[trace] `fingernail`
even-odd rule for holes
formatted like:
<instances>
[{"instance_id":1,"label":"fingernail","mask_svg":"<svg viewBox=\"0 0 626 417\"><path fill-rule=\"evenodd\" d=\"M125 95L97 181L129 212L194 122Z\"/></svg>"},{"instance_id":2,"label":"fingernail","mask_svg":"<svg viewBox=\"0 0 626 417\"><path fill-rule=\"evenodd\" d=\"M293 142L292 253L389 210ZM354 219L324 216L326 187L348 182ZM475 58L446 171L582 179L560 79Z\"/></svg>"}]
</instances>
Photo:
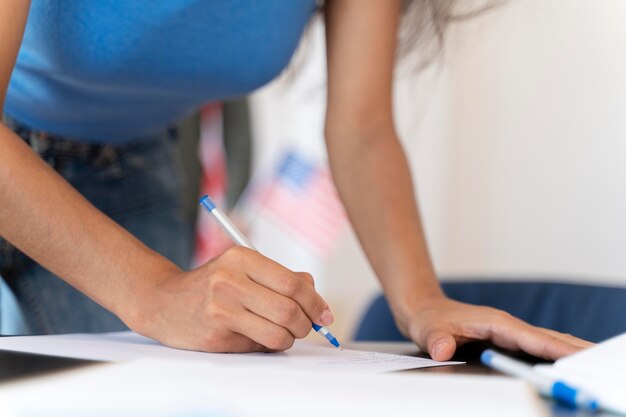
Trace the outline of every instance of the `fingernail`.
<instances>
[{"instance_id":1,"label":"fingernail","mask_svg":"<svg viewBox=\"0 0 626 417\"><path fill-rule=\"evenodd\" d=\"M328 308L323 311L323 312L320 318L320 322L325 326L330 325L334 322L334 318L330 310Z\"/></svg>"},{"instance_id":2,"label":"fingernail","mask_svg":"<svg viewBox=\"0 0 626 417\"><path fill-rule=\"evenodd\" d=\"M445 348L447 344L445 341L440 341L442 342L437 342L434 347L433 354L432 356L435 357L439 357L439 353Z\"/></svg>"}]
</instances>

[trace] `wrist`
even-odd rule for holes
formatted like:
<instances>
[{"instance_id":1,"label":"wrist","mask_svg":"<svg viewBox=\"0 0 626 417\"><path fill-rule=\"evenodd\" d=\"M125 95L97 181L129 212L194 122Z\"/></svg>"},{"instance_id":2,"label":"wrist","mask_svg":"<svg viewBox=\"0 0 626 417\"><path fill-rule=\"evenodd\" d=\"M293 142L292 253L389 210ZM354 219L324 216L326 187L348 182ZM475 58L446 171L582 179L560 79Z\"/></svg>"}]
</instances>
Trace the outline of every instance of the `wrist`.
<instances>
[{"instance_id":1,"label":"wrist","mask_svg":"<svg viewBox=\"0 0 626 417\"><path fill-rule=\"evenodd\" d=\"M433 274L431 279L419 280L413 283L413 285L406 287L392 294L388 293L387 295L390 307L393 314L398 325L401 329L407 326L411 319L416 315L418 311L426 306L446 298L436 278Z\"/></svg>"},{"instance_id":2,"label":"wrist","mask_svg":"<svg viewBox=\"0 0 626 417\"><path fill-rule=\"evenodd\" d=\"M147 327L151 323L163 304L161 293L164 286L173 279L179 278L183 271L170 261L158 254L153 259L144 262L143 267L127 275L124 281L123 289L111 311L122 320L128 327L137 332L143 333Z\"/></svg>"}]
</instances>

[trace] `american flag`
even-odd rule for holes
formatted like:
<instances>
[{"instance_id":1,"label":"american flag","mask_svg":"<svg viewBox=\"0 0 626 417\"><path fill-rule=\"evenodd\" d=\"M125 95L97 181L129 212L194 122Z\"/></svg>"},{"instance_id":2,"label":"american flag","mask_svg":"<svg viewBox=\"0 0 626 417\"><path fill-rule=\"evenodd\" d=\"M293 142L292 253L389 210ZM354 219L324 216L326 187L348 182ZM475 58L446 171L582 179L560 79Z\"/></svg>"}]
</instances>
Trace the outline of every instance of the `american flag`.
<instances>
[{"instance_id":1,"label":"american flag","mask_svg":"<svg viewBox=\"0 0 626 417\"><path fill-rule=\"evenodd\" d=\"M258 208L259 212L263 214L276 225L292 235L320 255L327 255L335 246L347 220L344 208L340 201L327 164L310 160L299 153L294 151L287 151L279 162L278 167L270 181L265 186L257 187L252 193L251 199Z\"/></svg>"}]
</instances>

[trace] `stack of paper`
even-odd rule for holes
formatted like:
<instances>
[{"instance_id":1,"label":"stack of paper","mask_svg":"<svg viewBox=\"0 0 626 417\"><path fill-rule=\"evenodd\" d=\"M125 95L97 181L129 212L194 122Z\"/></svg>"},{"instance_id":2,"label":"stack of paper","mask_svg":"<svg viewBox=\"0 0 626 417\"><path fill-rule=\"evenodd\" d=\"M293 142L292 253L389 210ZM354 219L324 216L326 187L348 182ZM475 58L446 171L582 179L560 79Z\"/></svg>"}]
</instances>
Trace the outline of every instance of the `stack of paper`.
<instances>
[{"instance_id":1,"label":"stack of paper","mask_svg":"<svg viewBox=\"0 0 626 417\"><path fill-rule=\"evenodd\" d=\"M565 381L594 395L599 402L601 407L607 410L626 415L626 361L624 357L626 353L626 333L578 353L556 361L554 365L538 365L534 368L539 372Z\"/></svg>"}]
</instances>

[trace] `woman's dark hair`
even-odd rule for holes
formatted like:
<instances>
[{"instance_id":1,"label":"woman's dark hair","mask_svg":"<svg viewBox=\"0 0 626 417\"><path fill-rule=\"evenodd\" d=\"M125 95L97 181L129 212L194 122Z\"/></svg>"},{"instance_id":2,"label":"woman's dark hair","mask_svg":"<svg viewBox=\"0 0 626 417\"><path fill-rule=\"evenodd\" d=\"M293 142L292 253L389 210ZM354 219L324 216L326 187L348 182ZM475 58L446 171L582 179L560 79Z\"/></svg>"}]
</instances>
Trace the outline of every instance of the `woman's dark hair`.
<instances>
[{"instance_id":1,"label":"woman's dark hair","mask_svg":"<svg viewBox=\"0 0 626 417\"><path fill-rule=\"evenodd\" d=\"M403 0L403 15L400 28L398 54L400 58L411 58L417 54L417 63L420 68L427 66L441 51L444 45L446 30L450 23L467 20L495 7L506 0L485 0L481 1L455 0Z\"/></svg>"},{"instance_id":2,"label":"woman's dark hair","mask_svg":"<svg viewBox=\"0 0 626 417\"><path fill-rule=\"evenodd\" d=\"M405 58L413 63L417 64L417 69L421 70L428 66L441 52L444 45L446 29L450 23L462 21L472 18L505 2L507 0L403 0L402 17L400 27L397 54L399 59ZM286 78L292 81L305 61L309 44L305 41L295 55L286 71ZM315 19L311 19L307 32L312 26L314 21L323 16L326 0L317 0L318 9Z\"/></svg>"}]
</instances>

